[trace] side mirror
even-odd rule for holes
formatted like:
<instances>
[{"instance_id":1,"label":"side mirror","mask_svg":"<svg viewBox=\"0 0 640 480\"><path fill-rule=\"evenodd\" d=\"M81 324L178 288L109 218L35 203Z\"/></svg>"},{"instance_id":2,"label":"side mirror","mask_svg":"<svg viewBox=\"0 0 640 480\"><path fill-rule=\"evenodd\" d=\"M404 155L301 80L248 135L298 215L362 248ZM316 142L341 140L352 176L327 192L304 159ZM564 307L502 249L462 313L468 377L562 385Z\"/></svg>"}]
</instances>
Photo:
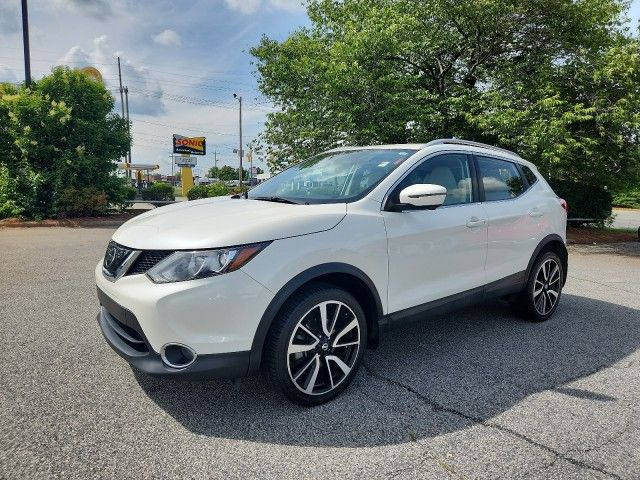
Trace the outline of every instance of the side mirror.
<instances>
[{"instance_id":1,"label":"side mirror","mask_svg":"<svg viewBox=\"0 0 640 480\"><path fill-rule=\"evenodd\" d=\"M446 197L447 191L445 187L433 184L414 184L402 190L399 195L399 200L401 204L430 209L436 209L444 203Z\"/></svg>"}]
</instances>

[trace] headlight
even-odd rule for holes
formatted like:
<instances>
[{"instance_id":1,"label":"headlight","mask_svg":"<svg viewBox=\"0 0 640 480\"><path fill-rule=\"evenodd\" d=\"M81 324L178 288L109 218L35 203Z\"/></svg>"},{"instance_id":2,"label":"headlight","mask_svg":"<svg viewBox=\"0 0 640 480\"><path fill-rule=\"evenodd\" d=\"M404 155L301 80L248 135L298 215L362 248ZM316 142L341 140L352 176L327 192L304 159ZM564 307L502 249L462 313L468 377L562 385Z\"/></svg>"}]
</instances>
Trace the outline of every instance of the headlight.
<instances>
[{"instance_id":1,"label":"headlight","mask_svg":"<svg viewBox=\"0 0 640 480\"><path fill-rule=\"evenodd\" d=\"M147 276L155 283L166 283L205 278L237 270L243 266L269 244L263 243L231 248L211 250L179 251L172 254L147 271Z\"/></svg>"}]
</instances>

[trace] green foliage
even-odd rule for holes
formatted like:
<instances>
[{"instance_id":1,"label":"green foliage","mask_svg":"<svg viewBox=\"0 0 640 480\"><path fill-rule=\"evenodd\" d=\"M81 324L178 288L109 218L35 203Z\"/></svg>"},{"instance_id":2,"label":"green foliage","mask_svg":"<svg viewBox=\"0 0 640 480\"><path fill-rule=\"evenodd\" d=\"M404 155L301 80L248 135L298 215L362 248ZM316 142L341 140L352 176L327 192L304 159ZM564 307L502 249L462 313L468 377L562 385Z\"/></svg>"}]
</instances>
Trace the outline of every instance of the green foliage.
<instances>
[{"instance_id":1,"label":"green foliage","mask_svg":"<svg viewBox=\"0 0 640 480\"><path fill-rule=\"evenodd\" d=\"M238 179L238 170L232 167L226 166L220 167L211 167L208 172L208 177L212 178L216 178L221 181L225 181L234 180ZM243 169L243 179L248 180L249 178L249 169ZM265 171L259 167L256 167L256 173L261 175Z\"/></svg>"},{"instance_id":2,"label":"green foliage","mask_svg":"<svg viewBox=\"0 0 640 480\"><path fill-rule=\"evenodd\" d=\"M621 191L613 195L613 205L617 207L636 208L640 208L640 188L636 187L637 188L632 188Z\"/></svg>"},{"instance_id":3,"label":"green foliage","mask_svg":"<svg viewBox=\"0 0 640 480\"><path fill-rule=\"evenodd\" d=\"M104 215L107 211L109 204L109 200L107 194L103 191L93 186L83 187L79 189L72 186L68 186L59 193L58 208L58 217L80 217L98 215Z\"/></svg>"},{"instance_id":4,"label":"green foliage","mask_svg":"<svg viewBox=\"0 0 640 480\"><path fill-rule=\"evenodd\" d=\"M196 200L196 199L213 197L230 195L231 189L225 184L221 182L217 182L209 185L197 185L191 188L187 194L188 200Z\"/></svg>"},{"instance_id":5,"label":"green foliage","mask_svg":"<svg viewBox=\"0 0 640 480\"><path fill-rule=\"evenodd\" d=\"M131 186L129 182L126 178L122 178L122 187L118 189L109 196L110 205L120 211L122 211L131 206L132 206L132 201L136 198L137 194L137 189Z\"/></svg>"},{"instance_id":6,"label":"green foliage","mask_svg":"<svg viewBox=\"0 0 640 480\"><path fill-rule=\"evenodd\" d=\"M21 214L23 210L18 204L16 200L17 194L15 180L8 175L8 170L5 166L0 164L0 219L17 216Z\"/></svg>"},{"instance_id":7,"label":"green foliage","mask_svg":"<svg viewBox=\"0 0 640 480\"><path fill-rule=\"evenodd\" d=\"M590 185L572 181L562 180L552 180L548 182L556 194L567 201L569 208L569 219L592 219L597 221L597 223L602 223L612 215L612 197L611 193L600 186Z\"/></svg>"},{"instance_id":8,"label":"green foliage","mask_svg":"<svg viewBox=\"0 0 640 480\"><path fill-rule=\"evenodd\" d=\"M164 183L157 182L153 184L147 188L142 190L141 195L143 200L158 201L175 201L175 195L174 186Z\"/></svg>"},{"instance_id":9,"label":"green foliage","mask_svg":"<svg viewBox=\"0 0 640 480\"><path fill-rule=\"evenodd\" d=\"M512 0L312 0L307 4L312 26L296 31L282 42L265 38L251 51L256 59L260 89L279 109L269 115L259 142L274 172L289 164L338 145L423 142L442 137L455 137L481 141L513 149L536 164L547 175L589 183L603 183L612 188L623 179L640 176L640 54L638 39L629 34L622 19L629 3L623 0L543 0L532 2Z\"/></svg>"},{"instance_id":10,"label":"green foliage","mask_svg":"<svg viewBox=\"0 0 640 480\"><path fill-rule=\"evenodd\" d=\"M113 98L102 85L81 72L58 67L51 74L33 83L29 90L0 83L0 149L3 153L0 162L5 180L0 183L0 197L5 205L9 203L15 206L10 213L3 208L3 215L16 214L31 218L41 218L62 215L86 214L93 198L96 208L93 214L99 214L103 211L101 198L103 193L108 203L122 195L123 183L113 175L116 167L114 161L127 151L130 143L125 121L112 112L114 104ZM70 200L72 193L80 195L85 203L81 205Z\"/></svg>"},{"instance_id":11,"label":"green foliage","mask_svg":"<svg viewBox=\"0 0 640 480\"><path fill-rule=\"evenodd\" d=\"M221 181L227 181L234 180L238 179L238 169L225 165L221 167L212 167L209 169L208 176L211 178L216 178ZM248 178L248 174L246 170L242 173Z\"/></svg>"}]
</instances>

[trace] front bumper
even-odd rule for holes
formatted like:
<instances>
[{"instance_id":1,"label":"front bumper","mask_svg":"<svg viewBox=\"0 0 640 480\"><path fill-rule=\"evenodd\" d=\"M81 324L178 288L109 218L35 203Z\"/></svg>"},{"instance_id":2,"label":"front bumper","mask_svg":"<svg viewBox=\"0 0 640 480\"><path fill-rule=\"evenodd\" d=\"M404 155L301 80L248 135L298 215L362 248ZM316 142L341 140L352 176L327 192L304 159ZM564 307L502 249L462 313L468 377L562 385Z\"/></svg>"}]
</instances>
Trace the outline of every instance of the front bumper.
<instances>
[{"instance_id":1,"label":"front bumper","mask_svg":"<svg viewBox=\"0 0 640 480\"><path fill-rule=\"evenodd\" d=\"M107 342L115 352L136 368L150 375L167 377L177 376L195 379L202 378L235 378L245 376L248 371L250 355L250 351L244 351L203 355L199 355L193 363L185 368L178 369L167 366L162 360L160 355L153 350L133 313L119 305L98 288L98 295L101 306L97 318L101 330Z\"/></svg>"},{"instance_id":2,"label":"front bumper","mask_svg":"<svg viewBox=\"0 0 640 480\"><path fill-rule=\"evenodd\" d=\"M126 275L115 281L108 280L102 273L102 264L95 266L96 287L115 303L135 316L152 352L160 353L163 346L169 343L179 343L189 346L200 356L212 354L222 354L251 350L254 338L260 319L273 297L272 293L241 270L205 279L163 284L155 284L144 274Z\"/></svg>"}]
</instances>

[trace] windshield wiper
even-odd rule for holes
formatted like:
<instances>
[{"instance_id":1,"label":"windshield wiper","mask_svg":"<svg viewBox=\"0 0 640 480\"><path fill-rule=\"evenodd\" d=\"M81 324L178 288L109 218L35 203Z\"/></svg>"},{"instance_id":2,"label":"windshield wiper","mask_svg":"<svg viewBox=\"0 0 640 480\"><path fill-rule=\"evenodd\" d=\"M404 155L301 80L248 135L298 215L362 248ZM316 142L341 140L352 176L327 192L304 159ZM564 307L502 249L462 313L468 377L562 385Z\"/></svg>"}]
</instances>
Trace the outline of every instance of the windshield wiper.
<instances>
[{"instance_id":1,"label":"windshield wiper","mask_svg":"<svg viewBox=\"0 0 640 480\"><path fill-rule=\"evenodd\" d=\"M260 197L254 197L251 199L255 200L266 201L281 203L292 204L298 204L298 202L286 198L275 196L262 196Z\"/></svg>"}]
</instances>

